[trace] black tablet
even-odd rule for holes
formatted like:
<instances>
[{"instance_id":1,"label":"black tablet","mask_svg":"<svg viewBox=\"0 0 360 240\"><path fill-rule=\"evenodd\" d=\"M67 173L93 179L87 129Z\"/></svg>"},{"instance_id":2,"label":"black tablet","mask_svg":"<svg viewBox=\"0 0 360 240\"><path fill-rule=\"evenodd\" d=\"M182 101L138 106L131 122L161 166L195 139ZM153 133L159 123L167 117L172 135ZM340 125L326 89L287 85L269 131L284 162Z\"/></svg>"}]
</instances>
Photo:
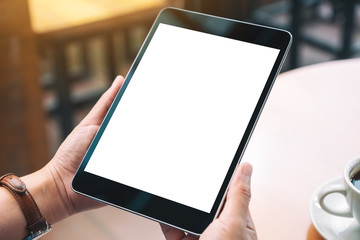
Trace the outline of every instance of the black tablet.
<instances>
[{"instance_id":1,"label":"black tablet","mask_svg":"<svg viewBox=\"0 0 360 240\"><path fill-rule=\"evenodd\" d=\"M194 234L201 234L208 225L216 218L236 166L239 162L261 111L291 43L291 35L287 31L171 8L167 8L158 15L122 86L86 154L72 182L73 189L79 193L111 205Z\"/></svg>"}]
</instances>

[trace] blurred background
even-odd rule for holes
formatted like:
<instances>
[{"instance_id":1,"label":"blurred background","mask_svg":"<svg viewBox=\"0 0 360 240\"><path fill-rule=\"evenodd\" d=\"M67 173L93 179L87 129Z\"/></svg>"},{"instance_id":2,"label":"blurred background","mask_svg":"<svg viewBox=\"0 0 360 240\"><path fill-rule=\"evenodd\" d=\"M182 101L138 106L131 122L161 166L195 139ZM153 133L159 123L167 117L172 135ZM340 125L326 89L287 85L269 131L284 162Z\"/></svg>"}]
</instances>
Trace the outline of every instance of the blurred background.
<instances>
[{"instance_id":1,"label":"blurred background","mask_svg":"<svg viewBox=\"0 0 360 240\"><path fill-rule=\"evenodd\" d=\"M0 5L2 12L0 19L0 115L0 173L13 172L22 175L38 169L50 159L62 141L89 110L99 97L108 87L118 73L125 76L158 12L164 7L173 6L230 18L258 23L290 30L294 37L294 43L282 71L320 62L360 56L360 0L290 0L286 1L266 0L224 0L220 1L210 0L60 0L49 1L43 0L1 0Z\"/></svg>"},{"instance_id":2,"label":"blurred background","mask_svg":"<svg viewBox=\"0 0 360 240\"><path fill-rule=\"evenodd\" d=\"M0 0L0 35L0 175L9 172L21 175L37 170L49 161L62 141L86 114L118 74L125 76L157 14L163 7L172 6L286 29L292 32L294 39L293 45L282 71L286 71L306 65L340 59L360 57L360 0L289 0L285 1L265 0L126 0Z\"/></svg>"}]
</instances>

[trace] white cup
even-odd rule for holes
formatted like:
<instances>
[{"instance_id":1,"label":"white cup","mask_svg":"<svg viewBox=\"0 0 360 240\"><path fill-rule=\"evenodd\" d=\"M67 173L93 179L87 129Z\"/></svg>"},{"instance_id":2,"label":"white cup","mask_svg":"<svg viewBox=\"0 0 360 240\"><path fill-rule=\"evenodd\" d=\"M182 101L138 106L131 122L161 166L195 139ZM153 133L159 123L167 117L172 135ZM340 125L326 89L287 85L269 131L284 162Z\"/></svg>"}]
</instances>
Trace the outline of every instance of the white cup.
<instances>
[{"instance_id":1,"label":"white cup","mask_svg":"<svg viewBox=\"0 0 360 240\"><path fill-rule=\"evenodd\" d=\"M354 175L360 171L360 158L356 158L348 163L345 167L343 174L343 184L330 185L324 188L319 194L319 203L322 209L331 214L344 217L352 217L356 219L360 224L360 190L355 187L351 181L351 179ZM339 210L334 207L328 206L325 202L326 197L330 194L334 194L335 193L339 193L345 196L348 207L347 209Z\"/></svg>"}]
</instances>

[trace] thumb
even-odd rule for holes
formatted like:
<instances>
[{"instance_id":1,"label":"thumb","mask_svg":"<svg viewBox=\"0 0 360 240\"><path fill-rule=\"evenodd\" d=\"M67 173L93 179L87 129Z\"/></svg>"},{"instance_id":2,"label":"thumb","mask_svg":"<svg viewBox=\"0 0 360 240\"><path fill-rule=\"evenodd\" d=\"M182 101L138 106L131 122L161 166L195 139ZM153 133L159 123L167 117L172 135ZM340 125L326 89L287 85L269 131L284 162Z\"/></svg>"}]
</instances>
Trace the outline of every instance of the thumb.
<instances>
[{"instance_id":1,"label":"thumb","mask_svg":"<svg viewBox=\"0 0 360 240\"><path fill-rule=\"evenodd\" d=\"M102 122L112 103L116 96L124 81L124 78L121 76L117 76L110 87L101 97L85 118L83 119L79 125L82 126L91 124L94 125L100 125Z\"/></svg>"},{"instance_id":2,"label":"thumb","mask_svg":"<svg viewBox=\"0 0 360 240\"><path fill-rule=\"evenodd\" d=\"M227 194L226 201L223 211L220 217L229 218L229 217L238 216L245 218L248 213L248 209L251 196L251 190L250 183L251 185L252 165L249 163L242 163L237 169L231 183Z\"/></svg>"}]
</instances>

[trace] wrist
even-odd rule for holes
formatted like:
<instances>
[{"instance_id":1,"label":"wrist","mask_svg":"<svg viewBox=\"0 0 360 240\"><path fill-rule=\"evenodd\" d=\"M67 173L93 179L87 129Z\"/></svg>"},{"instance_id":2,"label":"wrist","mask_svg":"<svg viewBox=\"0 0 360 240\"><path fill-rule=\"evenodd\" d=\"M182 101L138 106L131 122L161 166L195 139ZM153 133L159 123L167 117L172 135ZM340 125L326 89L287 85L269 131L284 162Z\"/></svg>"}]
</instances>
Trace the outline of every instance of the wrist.
<instances>
[{"instance_id":1,"label":"wrist","mask_svg":"<svg viewBox=\"0 0 360 240\"><path fill-rule=\"evenodd\" d=\"M26 220L17 201L16 201L14 197L8 190L3 187L0 187L0 217L1 215L0 224L0 239L22 239L27 235L26 226Z\"/></svg>"},{"instance_id":2,"label":"wrist","mask_svg":"<svg viewBox=\"0 0 360 240\"><path fill-rule=\"evenodd\" d=\"M56 185L55 181L52 176L46 168L44 168L31 174L25 176L21 178L26 185L27 189L31 194L39 208L41 213L48 222L48 223L53 224L67 217L68 213L65 208Z\"/></svg>"},{"instance_id":3,"label":"wrist","mask_svg":"<svg viewBox=\"0 0 360 240\"><path fill-rule=\"evenodd\" d=\"M37 238L45 234L51 230L51 226L47 220L48 219L53 220L48 210L49 209L47 204L44 200L47 196L42 196L45 189L47 189L49 185L41 173L41 170L33 174L28 175L20 179L15 175L11 173L5 174L0 177L0 225L0 239L6 238L7 239L25 239L32 239ZM30 192L31 190L34 194L34 197Z\"/></svg>"}]
</instances>

